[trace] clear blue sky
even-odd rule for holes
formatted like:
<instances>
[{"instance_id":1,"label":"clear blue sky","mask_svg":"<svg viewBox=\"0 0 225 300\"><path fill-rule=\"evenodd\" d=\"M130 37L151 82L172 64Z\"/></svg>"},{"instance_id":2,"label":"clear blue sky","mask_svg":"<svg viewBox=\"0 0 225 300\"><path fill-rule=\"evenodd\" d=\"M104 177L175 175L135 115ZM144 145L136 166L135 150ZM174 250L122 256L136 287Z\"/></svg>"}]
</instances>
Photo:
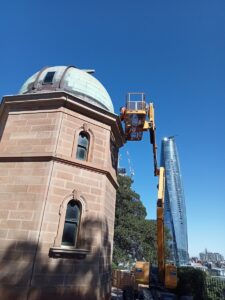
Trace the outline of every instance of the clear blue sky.
<instances>
[{"instance_id":1,"label":"clear blue sky","mask_svg":"<svg viewBox=\"0 0 225 300\"><path fill-rule=\"evenodd\" d=\"M130 91L145 91L149 100L154 101L156 110L157 133L158 145L164 136L177 135L176 140L179 152L185 191L188 223L189 251L192 256L205 249L225 254L225 136L225 0L191 0L187 1L175 0L117 0L111 1L101 0L21 1L5 1L1 4L0 19L0 36L1 40L0 55L0 95L16 94L25 79L46 65L74 65L80 68L96 68L95 76L105 85L113 100L115 111L119 113L119 107L124 104L126 93ZM148 217L155 218L156 181L153 177L152 158L148 139L146 135L143 142L128 143L122 153L122 164L127 165L125 151L129 151L135 172L134 188L140 195L148 211Z\"/></svg>"}]
</instances>

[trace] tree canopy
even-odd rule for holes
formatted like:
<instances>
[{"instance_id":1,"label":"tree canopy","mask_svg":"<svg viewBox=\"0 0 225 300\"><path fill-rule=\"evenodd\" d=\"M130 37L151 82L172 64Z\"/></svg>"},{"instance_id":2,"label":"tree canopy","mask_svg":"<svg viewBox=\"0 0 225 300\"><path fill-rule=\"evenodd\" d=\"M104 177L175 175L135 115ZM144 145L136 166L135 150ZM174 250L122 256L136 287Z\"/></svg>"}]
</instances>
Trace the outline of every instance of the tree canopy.
<instances>
[{"instance_id":1,"label":"tree canopy","mask_svg":"<svg viewBox=\"0 0 225 300\"><path fill-rule=\"evenodd\" d=\"M156 220L147 220L145 219L147 215L145 207L140 200L140 196L131 188L132 182L131 178L127 176L120 176L119 174L118 179L119 187L117 191L116 204L115 226L114 237L114 247L113 260L114 264L119 265L119 264L126 265L132 263L136 260L144 260L154 262L156 262Z\"/></svg>"}]
</instances>

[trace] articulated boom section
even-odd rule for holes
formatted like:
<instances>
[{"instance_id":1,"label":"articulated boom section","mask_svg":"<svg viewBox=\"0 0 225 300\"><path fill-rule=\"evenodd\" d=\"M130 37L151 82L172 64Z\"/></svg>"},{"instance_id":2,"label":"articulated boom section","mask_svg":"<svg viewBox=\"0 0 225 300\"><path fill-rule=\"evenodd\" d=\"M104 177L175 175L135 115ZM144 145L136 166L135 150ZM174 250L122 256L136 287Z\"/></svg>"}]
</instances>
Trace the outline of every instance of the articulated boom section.
<instances>
[{"instance_id":1,"label":"articulated boom section","mask_svg":"<svg viewBox=\"0 0 225 300\"><path fill-rule=\"evenodd\" d=\"M159 177L158 191L157 210L157 236L158 256L158 267L159 279L162 284L164 281L165 260L164 259L164 243L165 245L164 238L164 191L165 183L164 168L162 167L160 168Z\"/></svg>"},{"instance_id":2,"label":"articulated boom section","mask_svg":"<svg viewBox=\"0 0 225 300\"><path fill-rule=\"evenodd\" d=\"M138 141L142 140L143 132L148 130L150 133L150 143L152 144L153 148L154 171L154 175L157 176L159 175L159 170L157 166L157 148L155 134L156 129L154 119L154 108L153 103L147 104L145 98L145 93L128 93L127 95L126 106L121 108L121 116L120 114L121 119L125 124L125 136L127 141Z\"/></svg>"},{"instance_id":3,"label":"articulated boom section","mask_svg":"<svg viewBox=\"0 0 225 300\"><path fill-rule=\"evenodd\" d=\"M161 292L161 287L172 289L176 288L177 282L176 266L169 264L165 264L165 258L164 215L164 205L165 183L165 171L162 166L159 170L157 163L157 149L155 132L156 130L154 119L154 108L153 103L146 104L144 93L128 93L127 97L126 106L121 108L121 121L124 121L125 125L125 136L127 141L138 141L142 140L143 132L148 130L150 134L150 142L152 145L154 165L154 175L159 177L157 208L157 224L158 268L158 279L157 281L159 285L155 284L148 290L148 294L152 288L155 292L155 297L151 298L143 297L140 299L175 299L173 294ZM148 270L148 263L144 262L136 262L134 274L135 276L136 284L146 284L148 281L148 272L146 272L146 267ZM143 293L147 293L147 290L143 289ZM151 284L154 282L150 280Z\"/></svg>"},{"instance_id":4,"label":"articulated boom section","mask_svg":"<svg viewBox=\"0 0 225 300\"><path fill-rule=\"evenodd\" d=\"M158 257L158 268L159 282L167 288L171 289L175 289L177 285L177 270L175 265L173 264L166 264L165 261L165 248L164 250L165 245L164 224L164 206L165 184L165 171L164 167L160 167L159 174L158 194L157 207L157 235Z\"/></svg>"},{"instance_id":5,"label":"articulated boom section","mask_svg":"<svg viewBox=\"0 0 225 300\"><path fill-rule=\"evenodd\" d=\"M138 141L142 139L142 137L146 120L147 114L147 110L144 93L128 93L127 97L126 106L121 109L121 118L125 123L125 132L126 140L131 141Z\"/></svg>"}]
</instances>

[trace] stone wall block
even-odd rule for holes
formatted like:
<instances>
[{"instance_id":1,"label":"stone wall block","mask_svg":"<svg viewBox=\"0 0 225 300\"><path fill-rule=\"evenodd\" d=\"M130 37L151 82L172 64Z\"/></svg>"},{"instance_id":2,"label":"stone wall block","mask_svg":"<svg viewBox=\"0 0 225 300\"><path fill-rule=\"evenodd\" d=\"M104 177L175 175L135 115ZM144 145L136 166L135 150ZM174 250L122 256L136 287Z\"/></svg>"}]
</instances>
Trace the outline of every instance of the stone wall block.
<instances>
[{"instance_id":1,"label":"stone wall block","mask_svg":"<svg viewBox=\"0 0 225 300\"><path fill-rule=\"evenodd\" d=\"M9 211L10 210L0 210L0 219L4 219L2 220L8 219Z\"/></svg>"},{"instance_id":2,"label":"stone wall block","mask_svg":"<svg viewBox=\"0 0 225 300\"><path fill-rule=\"evenodd\" d=\"M15 230L10 229L8 232L7 239L9 240L24 241L28 240L28 235L29 231L27 230Z\"/></svg>"},{"instance_id":3,"label":"stone wall block","mask_svg":"<svg viewBox=\"0 0 225 300\"><path fill-rule=\"evenodd\" d=\"M17 220L26 220L28 221L33 219L33 211L24 210L18 211L11 210L9 213L9 215L8 219L11 220L9 219L14 220L12 219Z\"/></svg>"}]
</instances>

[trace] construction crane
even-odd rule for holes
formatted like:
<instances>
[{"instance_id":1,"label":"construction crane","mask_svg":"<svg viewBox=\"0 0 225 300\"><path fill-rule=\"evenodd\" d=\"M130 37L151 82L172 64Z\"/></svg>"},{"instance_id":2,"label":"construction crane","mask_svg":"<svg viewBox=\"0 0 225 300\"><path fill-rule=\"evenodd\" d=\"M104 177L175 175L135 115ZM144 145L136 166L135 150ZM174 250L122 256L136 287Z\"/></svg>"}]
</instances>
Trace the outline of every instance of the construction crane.
<instances>
[{"instance_id":1,"label":"construction crane","mask_svg":"<svg viewBox=\"0 0 225 300\"><path fill-rule=\"evenodd\" d=\"M126 150L126 154L128 163L130 178L133 179L133 177L135 174L131 159L130 154L128 150ZM120 161L122 157L121 153L119 156L118 163L118 174L122 176L128 176L126 169L126 168L120 166Z\"/></svg>"},{"instance_id":2,"label":"construction crane","mask_svg":"<svg viewBox=\"0 0 225 300\"><path fill-rule=\"evenodd\" d=\"M154 107L153 103L147 104L144 93L128 93L126 101L126 106L121 108L120 114L121 121L123 121L125 126L125 137L127 141L141 141L142 139L143 133L148 131L150 134L150 143L152 146L154 169L154 176L159 176L158 188L157 211L157 245L158 267L157 273L153 275L153 268L149 262L136 262L133 272L135 280L135 284L131 284L134 293L130 293L130 289L124 292L125 299L144 299L157 299L155 300L164 299L176 299L176 296L172 293L168 291L177 287L177 270L175 265L165 263L165 249L164 226L164 205L165 183L165 171L163 167L158 168L157 157L156 130L154 114Z\"/></svg>"}]
</instances>

